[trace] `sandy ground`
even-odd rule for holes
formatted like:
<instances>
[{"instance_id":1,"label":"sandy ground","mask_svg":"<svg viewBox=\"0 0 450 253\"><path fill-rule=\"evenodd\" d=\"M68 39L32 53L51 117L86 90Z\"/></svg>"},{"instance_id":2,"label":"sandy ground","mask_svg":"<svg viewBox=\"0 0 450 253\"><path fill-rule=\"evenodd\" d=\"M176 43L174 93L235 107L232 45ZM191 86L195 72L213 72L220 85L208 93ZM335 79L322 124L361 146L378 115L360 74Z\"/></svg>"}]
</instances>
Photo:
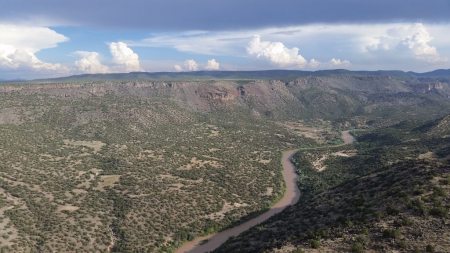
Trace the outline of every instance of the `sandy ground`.
<instances>
[{"instance_id":1,"label":"sandy ground","mask_svg":"<svg viewBox=\"0 0 450 253\"><path fill-rule=\"evenodd\" d=\"M349 131L343 131L341 135L341 137L344 142L344 144L350 144L354 142L355 140L355 138L351 135Z\"/></svg>"},{"instance_id":2,"label":"sandy ground","mask_svg":"<svg viewBox=\"0 0 450 253\"><path fill-rule=\"evenodd\" d=\"M67 139L63 140L64 144L68 146L82 146L87 147L93 149L94 153L96 153L100 151L102 147L106 145L106 144L100 141L82 141L70 140Z\"/></svg>"},{"instance_id":3,"label":"sandy ground","mask_svg":"<svg viewBox=\"0 0 450 253\"><path fill-rule=\"evenodd\" d=\"M104 176L100 176L100 180L98 186L94 189L102 191L106 188L104 187L110 187L116 183L120 180L120 175L102 175Z\"/></svg>"},{"instance_id":4,"label":"sandy ground","mask_svg":"<svg viewBox=\"0 0 450 253\"><path fill-rule=\"evenodd\" d=\"M179 253L183 253L187 252L192 253L202 253L211 251L217 248L232 236L236 236L252 227L265 221L272 216L280 212L290 205L294 204L299 200L300 192L297 186L297 176L294 165L289 160L296 151L297 150L290 150L283 152L282 159L283 170L282 174L286 185L286 190L283 198L279 201L266 212L250 220L239 225L221 232L197 238L194 240L186 243L174 252ZM207 239L207 242L201 245L199 244Z\"/></svg>"}]
</instances>

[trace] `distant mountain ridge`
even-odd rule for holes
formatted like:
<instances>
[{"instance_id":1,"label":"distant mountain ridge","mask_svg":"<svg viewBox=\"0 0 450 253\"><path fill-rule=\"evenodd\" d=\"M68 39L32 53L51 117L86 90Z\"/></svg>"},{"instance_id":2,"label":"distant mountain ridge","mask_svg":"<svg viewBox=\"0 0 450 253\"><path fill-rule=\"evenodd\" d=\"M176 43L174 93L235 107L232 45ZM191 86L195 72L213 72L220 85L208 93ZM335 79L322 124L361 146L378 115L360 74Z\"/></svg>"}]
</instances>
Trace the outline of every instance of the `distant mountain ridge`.
<instances>
[{"instance_id":1,"label":"distant mountain ridge","mask_svg":"<svg viewBox=\"0 0 450 253\"><path fill-rule=\"evenodd\" d=\"M441 69L423 73L410 72L406 72L398 70L360 71L353 71L342 69L337 69L333 70L306 71L300 70L271 70L249 71L204 71L182 72L141 72L119 73L97 74L88 74L74 75L65 77L44 79L35 79L34 82L50 82L89 81L114 80L200 80L223 79L263 79L292 80L300 77L311 76L388 76L400 78L439 78L450 79L450 69Z\"/></svg>"},{"instance_id":2,"label":"distant mountain ridge","mask_svg":"<svg viewBox=\"0 0 450 253\"><path fill-rule=\"evenodd\" d=\"M195 72L207 74L216 73L228 78L234 73L235 80L192 79L195 73L176 73L185 75L191 74L191 81L184 75L182 80L151 80L143 78L149 73L135 73L134 77L141 75L139 79L131 80L111 79L107 80L69 79L65 81L30 82L14 85L0 85L0 93L22 92L27 93L44 93L49 95L70 98L110 95L114 94L121 97L130 95L147 98L152 97L172 100L180 106L198 112L214 112L223 111L232 112L247 111L253 116L274 119L300 119L315 118L336 119L363 115L368 116L364 120L360 118L355 124L379 124L368 119L383 119L387 112L391 115L390 119L402 119L408 114L415 118L438 118L450 109L450 79L408 77L406 72L400 72L406 77L399 77L399 72L389 72L398 76L389 75L385 72L374 72L369 75L364 72L353 72L342 70L336 71L308 72L298 72L314 74L296 78L292 80L281 79L275 80L270 80L275 74L288 76L290 71L271 72ZM251 73L264 74L267 79L261 78L256 80L236 78L245 76L249 77ZM131 74L112 74L119 78L130 77Z\"/></svg>"}]
</instances>

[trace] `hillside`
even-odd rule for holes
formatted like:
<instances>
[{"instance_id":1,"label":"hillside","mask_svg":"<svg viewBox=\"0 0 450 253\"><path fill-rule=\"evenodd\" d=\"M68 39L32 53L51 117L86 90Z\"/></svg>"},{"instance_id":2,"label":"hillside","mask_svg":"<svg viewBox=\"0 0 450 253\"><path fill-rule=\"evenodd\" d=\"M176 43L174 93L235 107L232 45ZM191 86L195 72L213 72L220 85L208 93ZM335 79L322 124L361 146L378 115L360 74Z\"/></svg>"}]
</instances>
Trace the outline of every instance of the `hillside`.
<instances>
[{"instance_id":1,"label":"hillside","mask_svg":"<svg viewBox=\"0 0 450 253\"><path fill-rule=\"evenodd\" d=\"M242 111L266 118L273 119L308 119L319 118L349 120L361 115L359 121L363 124L377 123L377 119L401 120L407 116L403 115L408 113L410 117L438 117L450 107L450 82L433 79L426 80L395 78L388 76L325 75L320 77L310 76L300 78L290 81L268 80L247 80L235 81L229 80L195 81L103 81L72 83L58 83L23 85L0 85L0 92L9 92L18 91L26 93L43 93L53 96L62 96L66 99L81 97L95 96L100 97L110 93L119 96L155 97L172 100L176 104L189 110L201 112L209 112L217 110L231 112Z\"/></svg>"},{"instance_id":2,"label":"hillside","mask_svg":"<svg viewBox=\"0 0 450 253\"><path fill-rule=\"evenodd\" d=\"M5 229L0 231L0 249L7 252L71 252L171 252L187 240L231 226L256 215L279 199L284 190L279 161L282 150L341 144L340 131L352 128L366 129L367 133L358 137L358 156L347 161L338 174L331 173L326 179L310 181L310 195L318 199L315 189L326 191L369 173L385 170L389 177L400 177L399 168L409 167L413 182L427 163L397 163L397 159L407 156L429 158L428 164L439 167L438 160L448 155L447 136L441 136L446 130L444 118L450 109L449 82L443 79L406 77L402 76L354 74L342 70L345 74L324 73L285 80L240 80L154 81L146 80L120 81L116 80L59 82L4 83L0 87L0 223ZM272 234L276 241L285 242L283 234ZM260 246L272 248L273 240L268 240ZM294 218L283 222L295 224L302 221ZM313 209L318 200L307 198ZM340 190L344 196L352 190L347 187ZM323 174L307 174L317 179ZM362 165L363 170L351 166Z\"/></svg>"},{"instance_id":3,"label":"hillside","mask_svg":"<svg viewBox=\"0 0 450 253\"><path fill-rule=\"evenodd\" d=\"M38 82L66 82L89 81L131 80L169 80L173 81L202 80L216 80L220 79L237 80L283 80L287 81L296 79L301 77L314 76L318 77L325 76L357 76L361 77L368 76L388 76L398 78L439 78L450 79L450 70L446 70L442 69L429 72L422 73L398 71L352 71L340 69L334 70L305 71L299 70L273 70L251 71L203 71L181 72L140 72L120 73L98 74L84 74L57 78L34 80Z\"/></svg>"},{"instance_id":4,"label":"hillside","mask_svg":"<svg viewBox=\"0 0 450 253\"><path fill-rule=\"evenodd\" d=\"M200 234L223 228L244 217L267 207L282 194L281 173L278 166L279 152L291 145L307 145L311 141L291 133L266 120L248 117L245 113L226 114L219 111L204 114L178 105L175 99L169 100L163 97L148 97L140 95L139 89L131 89L114 94L106 92L88 93L82 88L59 89L59 88L2 92L0 102L0 207L1 221L5 228L0 231L1 247L13 252L50 251L104 252L110 250L117 252L142 251L169 251L182 242ZM136 94L127 93L135 90Z\"/></svg>"},{"instance_id":5,"label":"hillside","mask_svg":"<svg viewBox=\"0 0 450 253\"><path fill-rule=\"evenodd\" d=\"M220 248L217 252L387 252L395 251L406 252L448 252L450 246L447 239L449 235L450 157L450 137L433 135L434 130L418 133L410 127L397 127L383 128L370 132L354 132L358 137L358 142L351 146L310 151L300 151L294 159L299 173L299 185L303 193L301 201L276 217L233 239ZM434 125L444 125L450 130L450 124L445 120L448 116L430 123Z\"/></svg>"},{"instance_id":6,"label":"hillside","mask_svg":"<svg viewBox=\"0 0 450 253\"><path fill-rule=\"evenodd\" d=\"M450 135L450 115L448 115L441 118L439 118L433 121L431 121L418 127L414 129L414 132L424 132L428 135L433 136L442 137Z\"/></svg>"}]
</instances>

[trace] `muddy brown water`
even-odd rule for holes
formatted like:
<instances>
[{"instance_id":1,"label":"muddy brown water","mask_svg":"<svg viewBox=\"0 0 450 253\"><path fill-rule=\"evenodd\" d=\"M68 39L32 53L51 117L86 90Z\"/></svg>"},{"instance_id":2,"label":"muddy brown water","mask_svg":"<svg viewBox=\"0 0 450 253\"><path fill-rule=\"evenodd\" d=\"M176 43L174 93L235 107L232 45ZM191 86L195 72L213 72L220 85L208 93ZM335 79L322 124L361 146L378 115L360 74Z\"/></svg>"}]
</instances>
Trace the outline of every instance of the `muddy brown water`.
<instances>
[{"instance_id":1,"label":"muddy brown water","mask_svg":"<svg viewBox=\"0 0 450 253\"><path fill-rule=\"evenodd\" d=\"M267 211L258 216L236 226L216 233L196 238L192 241L187 242L175 251L175 253L204 253L212 251L216 249L231 237L236 236L249 229L265 221L274 215L279 213L289 206L297 203L300 197L300 192L297 185L297 180L298 176L295 167L291 162L290 158L295 154L297 150L287 150L282 153L282 158L281 160L283 168L282 174L286 186L285 193L282 198ZM354 137L347 131L343 131L341 136L345 144L350 144L354 142Z\"/></svg>"}]
</instances>

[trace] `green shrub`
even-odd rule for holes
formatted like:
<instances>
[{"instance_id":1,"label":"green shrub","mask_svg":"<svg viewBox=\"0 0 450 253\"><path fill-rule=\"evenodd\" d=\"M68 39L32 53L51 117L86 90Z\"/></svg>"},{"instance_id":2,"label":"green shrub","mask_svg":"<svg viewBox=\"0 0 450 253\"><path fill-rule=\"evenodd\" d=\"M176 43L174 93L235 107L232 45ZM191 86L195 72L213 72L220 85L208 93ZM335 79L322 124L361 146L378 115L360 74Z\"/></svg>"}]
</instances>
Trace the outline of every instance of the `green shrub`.
<instances>
[{"instance_id":1,"label":"green shrub","mask_svg":"<svg viewBox=\"0 0 450 253\"><path fill-rule=\"evenodd\" d=\"M401 233L399 229L387 229L383 231L383 237L386 238L399 239L401 235Z\"/></svg>"},{"instance_id":2,"label":"green shrub","mask_svg":"<svg viewBox=\"0 0 450 253\"><path fill-rule=\"evenodd\" d=\"M410 201L408 205L408 207L414 210L420 214L422 215L426 215L428 211L426 207L424 202L420 199L415 199L411 201Z\"/></svg>"},{"instance_id":3,"label":"green shrub","mask_svg":"<svg viewBox=\"0 0 450 253\"><path fill-rule=\"evenodd\" d=\"M386 213L389 215L398 215L400 211L399 210L399 209L393 206L388 206L386 209Z\"/></svg>"},{"instance_id":4,"label":"green shrub","mask_svg":"<svg viewBox=\"0 0 450 253\"><path fill-rule=\"evenodd\" d=\"M425 251L430 253L435 252L435 249L433 245L428 244L425 249Z\"/></svg>"},{"instance_id":5,"label":"green shrub","mask_svg":"<svg viewBox=\"0 0 450 253\"><path fill-rule=\"evenodd\" d=\"M395 221L394 224L397 226L411 226L413 224L413 220L411 218L407 217L401 217L401 218Z\"/></svg>"},{"instance_id":6,"label":"green shrub","mask_svg":"<svg viewBox=\"0 0 450 253\"><path fill-rule=\"evenodd\" d=\"M434 196L445 197L447 194L445 190L443 188L439 187L434 187L433 190L433 194Z\"/></svg>"},{"instance_id":7,"label":"green shrub","mask_svg":"<svg viewBox=\"0 0 450 253\"><path fill-rule=\"evenodd\" d=\"M351 252L356 253L360 253L364 252L364 246L363 244L359 242L355 242L352 246L351 248Z\"/></svg>"},{"instance_id":8,"label":"green shrub","mask_svg":"<svg viewBox=\"0 0 450 253\"><path fill-rule=\"evenodd\" d=\"M448 209L446 207L442 206L435 206L437 207L433 207L430 211L430 214L434 216L441 217L447 217L448 213Z\"/></svg>"},{"instance_id":9,"label":"green shrub","mask_svg":"<svg viewBox=\"0 0 450 253\"><path fill-rule=\"evenodd\" d=\"M368 244L370 240L368 236L366 235L359 235L355 238L355 242L361 243L363 246Z\"/></svg>"},{"instance_id":10,"label":"green shrub","mask_svg":"<svg viewBox=\"0 0 450 253\"><path fill-rule=\"evenodd\" d=\"M401 240L397 243L398 247L399 247L403 249L405 249L407 246L407 244L405 240Z\"/></svg>"},{"instance_id":11,"label":"green shrub","mask_svg":"<svg viewBox=\"0 0 450 253\"><path fill-rule=\"evenodd\" d=\"M446 177L439 180L439 183L443 185L450 185L450 175Z\"/></svg>"},{"instance_id":12,"label":"green shrub","mask_svg":"<svg viewBox=\"0 0 450 253\"><path fill-rule=\"evenodd\" d=\"M368 228L364 228L363 227L362 232L364 235L368 235L369 233L369 232Z\"/></svg>"},{"instance_id":13,"label":"green shrub","mask_svg":"<svg viewBox=\"0 0 450 253\"><path fill-rule=\"evenodd\" d=\"M311 248L318 249L320 246L320 240L316 239L314 239L310 241L310 244Z\"/></svg>"}]
</instances>

